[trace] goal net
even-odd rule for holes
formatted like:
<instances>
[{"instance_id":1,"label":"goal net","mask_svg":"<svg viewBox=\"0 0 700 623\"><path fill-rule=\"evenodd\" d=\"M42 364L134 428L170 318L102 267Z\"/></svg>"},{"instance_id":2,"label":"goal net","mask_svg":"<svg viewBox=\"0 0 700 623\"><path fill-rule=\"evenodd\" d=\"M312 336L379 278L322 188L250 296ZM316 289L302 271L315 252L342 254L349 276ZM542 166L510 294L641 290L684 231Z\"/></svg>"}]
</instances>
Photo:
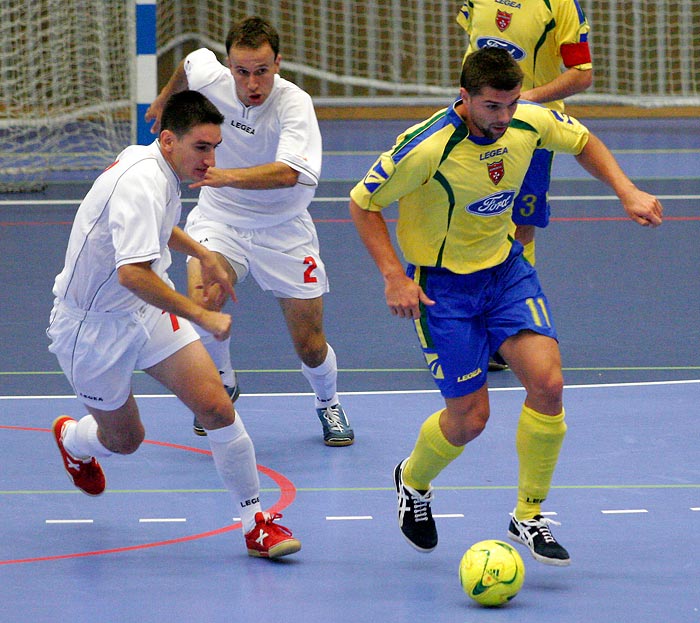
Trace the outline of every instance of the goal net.
<instances>
[{"instance_id":1,"label":"goal net","mask_svg":"<svg viewBox=\"0 0 700 623\"><path fill-rule=\"evenodd\" d=\"M137 115L137 91L142 81L136 79L135 6L147 0L0 0L0 39L4 43L0 68L0 192L40 187L48 180L102 168L125 146L141 135L143 101ZM275 23L282 37L282 73L308 91L318 105L440 104L454 95L467 36L454 21L461 2L441 0L157 0L158 81L162 85L186 53L203 45L224 56L223 42L231 22L256 13ZM692 0L637 0L630 2L579 0L592 26L590 41L594 62L594 84L590 90L571 99L572 103L612 106L623 104L647 107L700 106L700 10ZM520 0L504 0L505 7Z\"/></svg>"},{"instance_id":2,"label":"goal net","mask_svg":"<svg viewBox=\"0 0 700 623\"><path fill-rule=\"evenodd\" d=\"M0 40L4 43L0 68L0 192L39 190L52 175L75 171L102 168L131 140L133 104L130 66L133 46L133 10L130 1L110 0L103 2L54 0L0 0Z\"/></svg>"},{"instance_id":3,"label":"goal net","mask_svg":"<svg viewBox=\"0 0 700 623\"><path fill-rule=\"evenodd\" d=\"M253 13L268 18L277 26L282 38L283 73L312 94L318 103L328 98L346 105L361 103L396 102L397 97L440 99L454 93L467 36L454 20L462 2L419 0L298 0L294 2L242 1L211 1L163 0L159 2L158 36L159 62L169 69L192 47L203 45L224 55L223 42L231 22ZM594 86L575 100L582 103L627 104L650 107L699 105L700 57L700 10L692 0L637 0L630 2L579 0L592 26L590 41L594 63ZM506 0L504 10L519 0Z\"/></svg>"}]
</instances>

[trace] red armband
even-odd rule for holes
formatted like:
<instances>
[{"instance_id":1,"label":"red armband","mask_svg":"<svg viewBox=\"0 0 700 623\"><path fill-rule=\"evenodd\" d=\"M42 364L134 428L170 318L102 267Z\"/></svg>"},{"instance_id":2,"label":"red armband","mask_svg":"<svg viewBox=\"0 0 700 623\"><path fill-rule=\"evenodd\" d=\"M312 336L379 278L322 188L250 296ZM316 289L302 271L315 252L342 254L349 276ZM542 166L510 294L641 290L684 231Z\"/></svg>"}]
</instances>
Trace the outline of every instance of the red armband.
<instances>
[{"instance_id":1,"label":"red armband","mask_svg":"<svg viewBox=\"0 0 700 623\"><path fill-rule=\"evenodd\" d=\"M560 51L562 58L564 64L567 68L583 64L591 63L591 56L588 42L580 42L578 43L564 44L560 46Z\"/></svg>"}]
</instances>

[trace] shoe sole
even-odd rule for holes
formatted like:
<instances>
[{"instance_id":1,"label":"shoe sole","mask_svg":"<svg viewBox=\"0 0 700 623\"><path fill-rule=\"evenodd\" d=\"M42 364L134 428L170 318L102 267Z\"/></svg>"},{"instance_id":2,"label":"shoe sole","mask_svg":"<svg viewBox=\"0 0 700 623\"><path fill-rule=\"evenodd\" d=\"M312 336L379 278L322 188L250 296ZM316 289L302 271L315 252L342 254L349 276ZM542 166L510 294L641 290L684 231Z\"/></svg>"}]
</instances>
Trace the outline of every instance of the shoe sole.
<instances>
[{"instance_id":1,"label":"shoe sole","mask_svg":"<svg viewBox=\"0 0 700 623\"><path fill-rule=\"evenodd\" d=\"M430 553L438 546L436 545L430 548L423 548L414 543L411 539L409 539L403 531L400 518L397 513L397 519L401 534L407 543L417 551L423 553ZM401 488L402 488L400 476L403 461L395 467L394 474L394 480L397 497L401 494Z\"/></svg>"},{"instance_id":2,"label":"shoe sole","mask_svg":"<svg viewBox=\"0 0 700 623\"><path fill-rule=\"evenodd\" d=\"M555 559L542 556L533 551L526 542L525 542L517 535L508 530L508 537L513 541L521 545L525 546L535 560L546 565L562 567L570 565L571 559Z\"/></svg>"},{"instance_id":3,"label":"shoe sole","mask_svg":"<svg viewBox=\"0 0 700 623\"><path fill-rule=\"evenodd\" d=\"M331 447L340 447L349 446L354 443L354 438L344 438L336 439L333 438L329 439L324 439L325 445Z\"/></svg>"},{"instance_id":4,"label":"shoe sole","mask_svg":"<svg viewBox=\"0 0 700 623\"><path fill-rule=\"evenodd\" d=\"M278 544L269 549L268 552L263 552L253 549L248 549L248 555L252 557L274 559L293 554L301 550L301 542L295 539L289 539Z\"/></svg>"},{"instance_id":5,"label":"shoe sole","mask_svg":"<svg viewBox=\"0 0 700 623\"><path fill-rule=\"evenodd\" d=\"M99 492L95 493L91 493L78 486L71 475L66 468L63 456L64 451L60 437L60 429L63 421L69 421L75 419L68 416L59 416L52 422L52 430L55 442L59 450L61 457L61 461L65 473L68 479L74 487L86 495L92 497L96 497L102 495L106 488L106 480L105 483L105 487ZM60 421L61 422L61 426L58 426ZM97 462L97 463L99 467L99 462Z\"/></svg>"},{"instance_id":6,"label":"shoe sole","mask_svg":"<svg viewBox=\"0 0 700 623\"><path fill-rule=\"evenodd\" d=\"M502 364L495 362L491 362L491 360L488 364L488 371L503 371L509 369L509 366L506 364Z\"/></svg>"}]
</instances>

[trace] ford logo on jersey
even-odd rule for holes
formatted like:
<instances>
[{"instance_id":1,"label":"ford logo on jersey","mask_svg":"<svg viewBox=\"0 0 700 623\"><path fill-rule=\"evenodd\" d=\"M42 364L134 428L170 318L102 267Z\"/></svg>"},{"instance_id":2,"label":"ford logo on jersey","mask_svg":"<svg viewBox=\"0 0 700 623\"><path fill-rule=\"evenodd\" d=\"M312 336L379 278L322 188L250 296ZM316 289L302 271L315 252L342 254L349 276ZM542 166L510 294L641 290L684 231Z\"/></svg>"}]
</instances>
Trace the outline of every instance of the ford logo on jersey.
<instances>
[{"instance_id":1,"label":"ford logo on jersey","mask_svg":"<svg viewBox=\"0 0 700 623\"><path fill-rule=\"evenodd\" d=\"M465 208L467 212L479 216L494 216L502 213L508 209L513 202L516 193L513 189L492 194L469 205Z\"/></svg>"},{"instance_id":2,"label":"ford logo on jersey","mask_svg":"<svg viewBox=\"0 0 700 623\"><path fill-rule=\"evenodd\" d=\"M480 49L487 47L494 47L504 49L509 52L514 59L519 62L526 56L526 52L521 48L509 41L495 37L479 37L476 42L477 47Z\"/></svg>"}]
</instances>

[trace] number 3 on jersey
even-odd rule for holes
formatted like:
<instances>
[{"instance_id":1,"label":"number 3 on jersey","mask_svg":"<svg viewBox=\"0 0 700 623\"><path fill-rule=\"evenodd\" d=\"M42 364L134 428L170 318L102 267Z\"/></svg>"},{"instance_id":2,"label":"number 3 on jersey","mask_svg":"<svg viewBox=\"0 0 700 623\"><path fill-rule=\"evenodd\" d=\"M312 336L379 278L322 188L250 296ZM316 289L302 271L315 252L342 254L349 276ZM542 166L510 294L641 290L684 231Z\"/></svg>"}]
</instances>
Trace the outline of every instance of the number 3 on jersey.
<instances>
[{"instance_id":1,"label":"number 3 on jersey","mask_svg":"<svg viewBox=\"0 0 700 623\"><path fill-rule=\"evenodd\" d=\"M317 283L317 277L312 274L317 267L317 263L315 259L311 256L305 257L303 262L307 267L304 273L304 283Z\"/></svg>"}]
</instances>

